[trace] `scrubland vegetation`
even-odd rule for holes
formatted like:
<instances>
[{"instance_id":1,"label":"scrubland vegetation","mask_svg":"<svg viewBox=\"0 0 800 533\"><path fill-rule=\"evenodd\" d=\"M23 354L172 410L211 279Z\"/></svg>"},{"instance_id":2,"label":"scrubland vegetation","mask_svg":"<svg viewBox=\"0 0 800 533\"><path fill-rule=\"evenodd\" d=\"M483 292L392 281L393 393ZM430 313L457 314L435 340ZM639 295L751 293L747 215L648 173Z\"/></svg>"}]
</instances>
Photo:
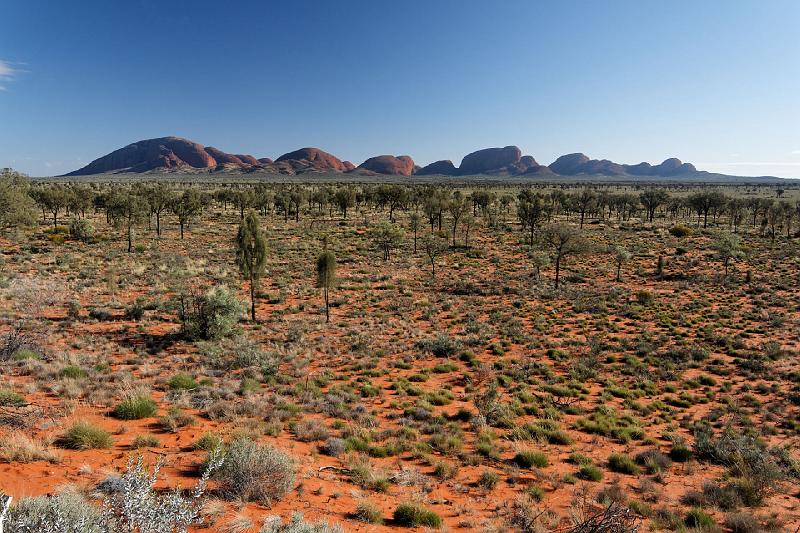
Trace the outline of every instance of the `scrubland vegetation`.
<instances>
[{"instance_id":1,"label":"scrubland vegetation","mask_svg":"<svg viewBox=\"0 0 800 533\"><path fill-rule=\"evenodd\" d=\"M800 190L787 187L656 185L422 185L308 184L34 183L7 169L0 180L0 489L5 494L4 531L232 531L275 532L378 531L399 528L531 532L726 531L795 531L800 525L798 438L800 434Z\"/></svg>"}]
</instances>

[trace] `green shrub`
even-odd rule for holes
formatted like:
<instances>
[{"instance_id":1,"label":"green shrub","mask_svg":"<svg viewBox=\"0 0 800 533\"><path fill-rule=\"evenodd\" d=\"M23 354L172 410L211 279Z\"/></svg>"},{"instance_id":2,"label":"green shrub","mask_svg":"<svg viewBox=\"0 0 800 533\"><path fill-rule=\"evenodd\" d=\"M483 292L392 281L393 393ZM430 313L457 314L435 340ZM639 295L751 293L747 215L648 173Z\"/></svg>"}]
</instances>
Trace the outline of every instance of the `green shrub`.
<instances>
[{"instance_id":1,"label":"green shrub","mask_svg":"<svg viewBox=\"0 0 800 533\"><path fill-rule=\"evenodd\" d=\"M637 475L640 473L640 469L636 464L634 460L628 456L617 453L612 453L607 460L612 471L624 474Z\"/></svg>"},{"instance_id":2,"label":"green shrub","mask_svg":"<svg viewBox=\"0 0 800 533\"><path fill-rule=\"evenodd\" d=\"M26 404L25 398L18 393L9 389L0 389L0 406L7 407L17 407L22 406Z\"/></svg>"},{"instance_id":3,"label":"green shrub","mask_svg":"<svg viewBox=\"0 0 800 533\"><path fill-rule=\"evenodd\" d=\"M61 442L64 447L81 450L110 448L113 443L111 435L106 431L87 422L77 422L68 429Z\"/></svg>"},{"instance_id":4,"label":"green shrub","mask_svg":"<svg viewBox=\"0 0 800 533\"><path fill-rule=\"evenodd\" d=\"M382 525L384 521L380 508L369 502L361 500L357 505L355 512L353 513L353 517L358 520L369 524Z\"/></svg>"},{"instance_id":5,"label":"green shrub","mask_svg":"<svg viewBox=\"0 0 800 533\"><path fill-rule=\"evenodd\" d=\"M137 394L126 397L121 403L117 405L112 414L120 420L134 420L146 418L154 416L157 410L157 405L150 397L142 394Z\"/></svg>"},{"instance_id":6,"label":"green shrub","mask_svg":"<svg viewBox=\"0 0 800 533\"><path fill-rule=\"evenodd\" d=\"M688 512L684 520L686 526L703 530L713 530L716 525L713 517L699 508L695 508Z\"/></svg>"},{"instance_id":7,"label":"green shrub","mask_svg":"<svg viewBox=\"0 0 800 533\"><path fill-rule=\"evenodd\" d=\"M534 501L538 503L544 499L545 493L543 489L537 485L531 484L525 489L525 493Z\"/></svg>"},{"instance_id":8,"label":"green shrub","mask_svg":"<svg viewBox=\"0 0 800 533\"><path fill-rule=\"evenodd\" d=\"M218 339L228 336L232 333L244 310L244 307L234 294L224 287L216 287L199 296L184 301L180 313L184 326L184 331L188 337L197 339L212 340Z\"/></svg>"},{"instance_id":9,"label":"green shrub","mask_svg":"<svg viewBox=\"0 0 800 533\"><path fill-rule=\"evenodd\" d=\"M170 389L177 390L191 390L197 388L198 384L190 375L183 373L174 375L167 383Z\"/></svg>"},{"instance_id":10,"label":"green shrub","mask_svg":"<svg viewBox=\"0 0 800 533\"><path fill-rule=\"evenodd\" d=\"M144 434L136 436L136 437L132 443L131 447L137 449L142 448L157 447L161 444L158 439L155 435L149 434Z\"/></svg>"},{"instance_id":11,"label":"green shrub","mask_svg":"<svg viewBox=\"0 0 800 533\"><path fill-rule=\"evenodd\" d=\"M500 479L500 476L496 472L489 470L484 470L479 477L477 483L479 486L488 489L492 489L496 486Z\"/></svg>"},{"instance_id":12,"label":"green shrub","mask_svg":"<svg viewBox=\"0 0 800 533\"><path fill-rule=\"evenodd\" d=\"M689 236L693 234L693 229L685 225L679 224L673 226L669 229L669 233L674 236L679 237L684 237Z\"/></svg>"},{"instance_id":13,"label":"green shrub","mask_svg":"<svg viewBox=\"0 0 800 533\"><path fill-rule=\"evenodd\" d=\"M434 512L418 505L411 503L401 503L395 510L393 514L394 521L399 525L407 527L415 527L424 526L434 528L440 528L442 524L442 519Z\"/></svg>"},{"instance_id":14,"label":"green shrub","mask_svg":"<svg viewBox=\"0 0 800 533\"><path fill-rule=\"evenodd\" d=\"M590 465L585 465L580 468L578 475L581 479L592 481L600 481L603 477L603 473L601 469L596 466L589 464Z\"/></svg>"},{"instance_id":15,"label":"green shrub","mask_svg":"<svg viewBox=\"0 0 800 533\"><path fill-rule=\"evenodd\" d=\"M525 450L517 453L512 461L519 466L525 468L530 468L534 467L543 468L548 466L549 462L547 457L544 453L532 450Z\"/></svg>"},{"instance_id":16,"label":"green shrub","mask_svg":"<svg viewBox=\"0 0 800 533\"><path fill-rule=\"evenodd\" d=\"M82 368L78 366L72 365L64 367L61 371L61 376L65 378L75 379L79 379L87 376L87 372Z\"/></svg>"},{"instance_id":17,"label":"green shrub","mask_svg":"<svg viewBox=\"0 0 800 533\"><path fill-rule=\"evenodd\" d=\"M223 464L215 473L215 477L219 482L221 493L230 498L238 499L245 502L256 501L267 504L280 499L293 488L295 476L295 466L291 457L270 445L262 445L248 440L240 439L233 442L227 450Z\"/></svg>"},{"instance_id":18,"label":"green shrub","mask_svg":"<svg viewBox=\"0 0 800 533\"><path fill-rule=\"evenodd\" d=\"M219 434L211 432L203 435L196 441L192 444L192 448L196 450L202 450L210 452L216 450L222 449L224 445L223 439Z\"/></svg>"}]
</instances>

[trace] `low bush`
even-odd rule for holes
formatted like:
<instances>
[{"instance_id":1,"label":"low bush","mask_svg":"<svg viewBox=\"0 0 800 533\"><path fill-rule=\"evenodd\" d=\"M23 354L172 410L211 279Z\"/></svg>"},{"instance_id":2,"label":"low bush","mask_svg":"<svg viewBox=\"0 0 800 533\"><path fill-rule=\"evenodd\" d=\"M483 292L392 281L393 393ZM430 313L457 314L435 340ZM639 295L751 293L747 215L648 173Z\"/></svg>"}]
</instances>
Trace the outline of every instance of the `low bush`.
<instances>
[{"instance_id":1,"label":"low bush","mask_svg":"<svg viewBox=\"0 0 800 533\"><path fill-rule=\"evenodd\" d=\"M639 475L640 469L636 464L634 460L628 456L617 453L612 453L608 459L609 468L613 471L619 473L631 475Z\"/></svg>"},{"instance_id":2,"label":"low bush","mask_svg":"<svg viewBox=\"0 0 800 533\"><path fill-rule=\"evenodd\" d=\"M402 503L396 507L393 516L394 521L399 525L407 527L415 527L424 526L434 528L440 528L442 524L442 520L440 516L434 512L416 504L412 503Z\"/></svg>"},{"instance_id":3,"label":"low bush","mask_svg":"<svg viewBox=\"0 0 800 533\"><path fill-rule=\"evenodd\" d=\"M214 475L219 483L221 493L228 497L246 501L256 501L268 504L283 497L292 489L295 478L295 466L291 456L269 445L261 445L248 440L238 439L232 443L226 452L224 462Z\"/></svg>"},{"instance_id":4,"label":"low bush","mask_svg":"<svg viewBox=\"0 0 800 533\"><path fill-rule=\"evenodd\" d=\"M113 441L110 433L102 429L87 422L78 422L69 428L61 440L61 444L66 448L82 450L111 448Z\"/></svg>"},{"instance_id":5,"label":"low bush","mask_svg":"<svg viewBox=\"0 0 800 533\"><path fill-rule=\"evenodd\" d=\"M513 462L519 466L525 468L530 468L534 467L543 468L548 466L549 462L547 457L544 453L532 450L525 450L517 453L513 459Z\"/></svg>"},{"instance_id":6,"label":"low bush","mask_svg":"<svg viewBox=\"0 0 800 533\"><path fill-rule=\"evenodd\" d=\"M127 397L113 410L113 415L120 420L134 420L146 418L154 416L157 411L157 405L150 397L143 394L135 394Z\"/></svg>"},{"instance_id":7,"label":"low bush","mask_svg":"<svg viewBox=\"0 0 800 533\"><path fill-rule=\"evenodd\" d=\"M344 533L344 530L338 525L331 526L326 522L313 523L304 521L302 513L294 513L290 521L284 524L280 517L276 516L268 517L264 525L258 533Z\"/></svg>"}]
</instances>

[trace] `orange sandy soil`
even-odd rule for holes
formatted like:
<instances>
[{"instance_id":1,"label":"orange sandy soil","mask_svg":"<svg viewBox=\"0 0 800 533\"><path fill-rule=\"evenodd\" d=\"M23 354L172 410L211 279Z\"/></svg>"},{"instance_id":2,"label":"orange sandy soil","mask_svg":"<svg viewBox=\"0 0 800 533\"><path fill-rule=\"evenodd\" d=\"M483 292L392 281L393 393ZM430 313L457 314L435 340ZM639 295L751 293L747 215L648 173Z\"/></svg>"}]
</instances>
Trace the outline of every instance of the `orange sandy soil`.
<instances>
[{"instance_id":1,"label":"orange sandy soil","mask_svg":"<svg viewBox=\"0 0 800 533\"><path fill-rule=\"evenodd\" d=\"M797 445L798 409L787 397L796 386L788 376L798 369L798 242L782 238L773 244L744 227L749 259L735 260L729 280L723 284L705 232L679 239L666 233L667 222L625 230L616 222L586 224L585 233L597 244L622 243L634 254L618 284L610 255L597 252L567 260L562 291L554 292L551 266L536 280L516 223L488 229L481 221L470 235L472 247L454 249L441 259L434 281L422 255L413 255L410 240L385 263L364 233L364 215L311 225L307 215L297 222L272 215L263 220L270 243L270 261L258 304L258 325L242 320L240 331L278 361L280 379L264 381L258 370L218 370L207 363L196 343L181 338L177 314L168 306L175 285L170 274L176 255L184 258L194 286L229 285L246 301L249 293L236 272L232 242L239 214L217 208L191 227L182 242L168 216L160 240L144 227L137 230L141 251L127 255L120 231L108 227L102 214L90 215L101 240L95 243L53 242L46 226L2 240L5 331L19 320L37 343L44 360L3 363L0 386L20 392L28 403L43 408L16 430L51 444L59 462L0 462L0 489L16 498L52 493L69 484L90 491L98 482L123 469L131 454L143 453L149 462L164 461L160 486L193 486L205 452L192 451L191 444L211 430L229 439L244 434L290 453L297 461L296 488L274 505L227 502L206 517L207 531L220 531L238 515L249 517L256 532L266 516L301 511L307 518L341 524L348 531L394 530L390 515L399 502L416 501L439 513L448 529L503 530L509 506L533 483L545 492L540 503L527 498L527 505L556 513L561 526L568 525L571 508L585 492L594 501L600 492L617 485L624 499L684 515L688 509L679 500L688 491L725 476L726 468L695 460L674 464L660 474L634 476L610 472L606 460L613 451L633 455L650 448L669 453L668 432L694 442L690 425L717 411L712 426L748 427L771 445ZM301 442L291 430L295 423L311 418L324 422L330 436L358 434L369 437L373 447L395 442L397 451L387 457L366 457L373 471L390 479L385 493L356 485L347 470L359 452L351 451L336 459L319 453L320 442ZM194 424L168 433L156 418L120 421L109 414L124 392L135 387L150 389L162 415L173 404L194 416ZM475 400L497 378L500 405L512 406L513 427L489 427L497 457L487 457L477 452L478 432L468 420L452 418L461 409L477 414ZM580 430L575 422L602 404L637 419L645 437L628 442ZM338 258L338 287L332 291L332 321L326 325L313 270L323 231ZM747 510L765 520L775 516L787 531L800 526L796 481L779 483L762 507ZM59 449L56 442L73 421L87 420L113 433L112 449L82 451ZM709 352L706 361L658 373L636 345L648 341L655 360L675 345L700 346ZM204 395L242 412L209 418L205 407L191 401L199 391L172 393L165 383L179 371L203 381ZM514 430L526 423L553 417L573 442L564 444L519 439ZM570 368L590 351L589 340L602 345L592 364L597 374L572 385L572 394L559 408L553 387L570 387ZM779 342L783 355L760 375L742 371L735 360L757 352L766 341ZM605 474L599 483L574 478L579 467L568 459L573 451L588 456ZM325 392L350 389L356 396L337 418L325 413ZM518 448L544 451L550 465L524 469L511 462ZM455 352L439 358L416 343L445 334L459 345ZM352 514L361 499L381 508L386 525L360 523ZM629 401L608 392L611 382L630 391L649 379L656 387ZM431 434L442 430L458 438L453 448L430 446ZM132 439L144 433L156 435L159 447L133 450ZM396 380L417 375L415 396L390 388ZM442 417L430 423L402 416L416 406ZM130 321L123 310L139 298L146 307L142 320ZM456 468L452 479L436 477L433 465L440 461ZM244 375L260 379L258 389L242 394L238 391ZM500 475L493 489L476 484L485 470ZM659 253L673 279L659 279L653 273ZM83 367L87 377L60 377L67 364ZM552 374L520 376L532 363L552 370ZM80 300L80 318L67 319L67 301ZM644 361L644 372L625 371L628 356ZM686 385L686 380L713 375L715 385ZM111 320L88 318L91 308L110 310ZM694 398L687 407L669 403L684 391ZM437 407L426 393L451 392ZM710 506L706 510L721 524L725 513ZM370 220L384 219L387 213L368 212ZM455 369L431 370L440 363L451 363ZM636 408L663 401L648 412ZM747 269L754 275L750 285L743 280ZM474 364L460 354L474 353ZM0 425L0 435L15 431ZM375 397L361 387L374 386Z\"/></svg>"}]
</instances>

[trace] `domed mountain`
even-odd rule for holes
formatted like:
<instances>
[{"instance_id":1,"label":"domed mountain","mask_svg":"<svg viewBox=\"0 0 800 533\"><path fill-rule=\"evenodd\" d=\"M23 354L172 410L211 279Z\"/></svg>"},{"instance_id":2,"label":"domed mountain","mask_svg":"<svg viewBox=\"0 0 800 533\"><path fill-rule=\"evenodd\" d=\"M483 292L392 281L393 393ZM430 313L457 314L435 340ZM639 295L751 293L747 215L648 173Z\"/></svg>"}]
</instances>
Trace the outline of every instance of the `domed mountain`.
<instances>
[{"instance_id":1,"label":"domed mountain","mask_svg":"<svg viewBox=\"0 0 800 533\"><path fill-rule=\"evenodd\" d=\"M400 156L382 155L366 159L356 170L363 170L380 174L409 176L413 174L415 167L413 159L409 156L405 155Z\"/></svg>"},{"instance_id":2,"label":"domed mountain","mask_svg":"<svg viewBox=\"0 0 800 533\"><path fill-rule=\"evenodd\" d=\"M294 168L298 170L307 170L337 172L344 172L348 170L347 165L335 156L320 149L311 147L307 147L283 155L276 159L274 163L280 163L285 162L289 164Z\"/></svg>"}]
</instances>

